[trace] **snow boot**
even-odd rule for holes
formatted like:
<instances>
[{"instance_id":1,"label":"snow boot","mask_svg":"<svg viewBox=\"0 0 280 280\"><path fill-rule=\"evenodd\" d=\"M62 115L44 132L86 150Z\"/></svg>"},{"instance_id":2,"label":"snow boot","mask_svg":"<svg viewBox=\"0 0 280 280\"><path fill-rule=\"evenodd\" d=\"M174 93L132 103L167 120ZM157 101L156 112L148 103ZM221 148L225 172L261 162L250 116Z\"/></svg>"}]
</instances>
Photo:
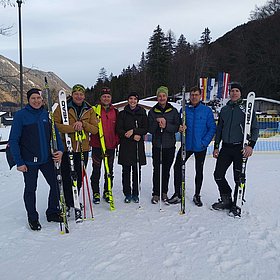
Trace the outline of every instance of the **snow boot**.
<instances>
[{"instance_id":1,"label":"snow boot","mask_svg":"<svg viewBox=\"0 0 280 280\"><path fill-rule=\"evenodd\" d=\"M229 212L229 216L236 218L241 218L241 209L238 207L234 205L233 205L230 210Z\"/></svg>"},{"instance_id":2,"label":"snow boot","mask_svg":"<svg viewBox=\"0 0 280 280\"><path fill-rule=\"evenodd\" d=\"M202 203L200 195L194 195L193 197L193 201L195 205L199 207L203 206L203 203Z\"/></svg>"},{"instance_id":3,"label":"snow boot","mask_svg":"<svg viewBox=\"0 0 280 280\"><path fill-rule=\"evenodd\" d=\"M177 204L181 202L181 198L179 197L177 193L172 194L174 195L167 201L171 204Z\"/></svg>"},{"instance_id":4,"label":"snow boot","mask_svg":"<svg viewBox=\"0 0 280 280\"><path fill-rule=\"evenodd\" d=\"M134 203L139 203L139 197L136 195L132 195L132 199Z\"/></svg>"},{"instance_id":5,"label":"snow boot","mask_svg":"<svg viewBox=\"0 0 280 280\"><path fill-rule=\"evenodd\" d=\"M28 221L30 228L34 231L40 231L41 229L41 225L38 220L32 221L28 219Z\"/></svg>"},{"instance_id":6,"label":"snow boot","mask_svg":"<svg viewBox=\"0 0 280 280\"><path fill-rule=\"evenodd\" d=\"M93 203L96 204L100 204L100 194L98 193L94 193L93 198Z\"/></svg>"},{"instance_id":7,"label":"snow boot","mask_svg":"<svg viewBox=\"0 0 280 280\"><path fill-rule=\"evenodd\" d=\"M219 199L217 203L212 204L212 209L216 210L220 210L231 209L232 205L232 199L230 195L221 195L221 199Z\"/></svg>"},{"instance_id":8,"label":"snow boot","mask_svg":"<svg viewBox=\"0 0 280 280\"><path fill-rule=\"evenodd\" d=\"M151 201L152 204L157 204L159 201L159 196L155 195L153 195Z\"/></svg>"},{"instance_id":9,"label":"snow boot","mask_svg":"<svg viewBox=\"0 0 280 280\"><path fill-rule=\"evenodd\" d=\"M103 198L108 204L110 202L109 193L108 191L107 191L103 193Z\"/></svg>"},{"instance_id":10,"label":"snow boot","mask_svg":"<svg viewBox=\"0 0 280 280\"><path fill-rule=\"evenodd\" d=\"M63 222L63 220L62 213L60 212L56 213L54 213L47 215L47 221L50 222L59 222L59 223Z\"/></svg>"},{"instance_id":11,"label":"snow boot","mask_svg":"<svg viewBox=\"0 0 280 280\"><path fill-rule=\"evenodd\" d=\"M81 210L77 209L75 209L75 222L78 223L82 222L83 221L82 214Z\"/></svg>"},{"instance_id":12,"label":"snow boot","mask_svg":"<svg viewBox=\"0 0 280 280\"><path fill-rule=\"evenodd\" d=\"M131 195L126 195L124 201L126 203L130 203L131 201Z\"/></svg>"}]
</instances>

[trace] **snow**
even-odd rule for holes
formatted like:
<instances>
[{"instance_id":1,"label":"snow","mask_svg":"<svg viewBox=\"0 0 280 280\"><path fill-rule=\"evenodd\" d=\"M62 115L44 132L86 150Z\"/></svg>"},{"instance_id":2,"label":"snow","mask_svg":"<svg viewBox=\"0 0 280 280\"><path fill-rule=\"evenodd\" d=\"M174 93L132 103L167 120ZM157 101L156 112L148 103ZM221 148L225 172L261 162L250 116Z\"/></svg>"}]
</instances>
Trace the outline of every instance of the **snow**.
<instances>
[{"instance_id":1,"label":"snow","mask_svg":"<svg viewBox=\"0 0 280 280\"><path fill-rule=\"evenodd\" d=\"M280 219L278 214L280 197L279 187L280 175L280 160L279 153L255 153L248 163L246 199L241 220L229 217L226 212L209 210L210 205L218 199L217 187L213 179L215 159L207 155L205 166L205 177L201 195L205 206L198 208L192 202L194 183L194 159L190 158L187 164L186 183L187 181L186 215L179 215L179 205L163 206L164 211L160 212L159 206L150 204L152 182L151 184L152 168L150 156L147 165L143 168L141 201L142 209L138 209L138 205L134 203L124 205L121 182L121 166L115 163L114 193L116 208L114 212L109 212L109 205L104 201L94 206L95 220L77 224L70 218L70 234L60 235L58 224L48 223L44 214L47 204L48 186L40 174L37 194L37 207L43 229L39 232L32 232L28 226L22 197L23 193L23 176L15 169L9 170L4 153L0 153L1 174L0 189L0 210L1 214L0 229L0 263L1 279L47 279L70 280L84 279L113 280L123 279L130 280L195 280L199 279L232 280L278 280L280 273ZM173 176L172 171L169 188L169 195L173 194ZM91 162L88 163L88 175L91 171ZM229 171L230 183L233 175Z\"/></svg>"}]
</instances>

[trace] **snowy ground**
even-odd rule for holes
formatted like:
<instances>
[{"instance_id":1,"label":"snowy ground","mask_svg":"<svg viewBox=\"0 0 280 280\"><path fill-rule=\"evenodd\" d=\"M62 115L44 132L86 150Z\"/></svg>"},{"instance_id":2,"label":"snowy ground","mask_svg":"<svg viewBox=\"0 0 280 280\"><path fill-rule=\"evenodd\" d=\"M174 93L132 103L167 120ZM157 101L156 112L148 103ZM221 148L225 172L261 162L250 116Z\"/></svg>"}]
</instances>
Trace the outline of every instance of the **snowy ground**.
<instances>
[{"instance_id":1,"label":"snowy ground","mask_svg":"<svg viewBox=\"0 0 280 280\"><path fill-rule=\"evenodd\" d=\"M195 280L199 279L232 280L280 280L280 225L279 210L280 154L270 154L256 153L248 162L247 190L246 195L247 201L242 219L235 219L228 216L226 212L210 211L209 206L217 200L218 192L212 176L215 160L209 156L206 160L205 169L205 179L202 192L203 207L199 208L191 202L194 186L193 170L194 158L190 159L187 164L187 188L186 215L179 215L179 205L164 206L164 211L159 213L159 206L150 204L151 190L151 158L148 159L148 165L143 169L142 188L142 201L143 209L139 210L136 204L124 204L121 183L121 167L115 164L114 194L116 203L116 211L110 213L108 205L103 200L100 205L94 207L95 220L77 224L70 220L70 235L61 235L57 224L47 222L44 214L47 204L48 187L40 176L37 194L37 205L43 230L39 232L32 232L27 225L26 216L22 199L23 189L22 175L14 169L10 171L5 161L5 154L0 152L0 211L1 215L0 226L0 265L1 279L61 279L134 280L174 280ZM173 192L173 175L170 181L170 196ZM92 170L89 165L88 174Z\"/></svg>"}]
</instances>

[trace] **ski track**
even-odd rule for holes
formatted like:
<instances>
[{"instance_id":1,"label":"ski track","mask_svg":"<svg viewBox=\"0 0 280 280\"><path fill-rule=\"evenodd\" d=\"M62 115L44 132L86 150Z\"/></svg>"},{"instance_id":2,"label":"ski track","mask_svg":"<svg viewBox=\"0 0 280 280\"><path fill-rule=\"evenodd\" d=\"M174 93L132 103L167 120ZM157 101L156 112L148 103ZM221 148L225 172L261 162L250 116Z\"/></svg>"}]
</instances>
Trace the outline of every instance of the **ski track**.
<instances>
[{"instance_id":1,"label":"ski track","mask_svg":"<svg viewBox=\"0 0 280 280\"><path fill-rule=\"evenodd\" d=\"M229 217L226 212L208 210L218 196L217 189L212 177L215 160L208 156L205 165L205 179L202 191L203 207L199 208L192 203L193 189L193 157L187 162L187 182L186 215L179 215L179 205L162 205L164 212L159 212L159 206L150 204L151 190L151 159L148 159L148 166L143 169L141 204L143 209L138 209L138 204L124 204L121 186L121 167L116 164L115 169L114 191L116 211L110 212L108 204L101 200L101 205L94 205L95 220L77 224L70 218L70 234L59 235L59 225L47 222L44 213L47 206L48 186L40 176L37 194L38 200L38 209L42 226L41 232L33 232L28 228L22 197L23 182L22 177L15 169L9 171L2 152L0 156L1 169L0 200L0 208L2 215L0 233L0 261L1 279L56 279L60 280L95 279L101 280L114 279L142 280L167 279L190 280L194 279L267 280L279 280L280 270L280 220L277 214L280 200L279 187L279 155L256 154L248 164L247 188L246 193L247 202L244 206L242 219L236 219ZM171 175L169 196L173 193L173 175ZM89 175L91 167L87 168Z\"/></svg>"}]
</instances>

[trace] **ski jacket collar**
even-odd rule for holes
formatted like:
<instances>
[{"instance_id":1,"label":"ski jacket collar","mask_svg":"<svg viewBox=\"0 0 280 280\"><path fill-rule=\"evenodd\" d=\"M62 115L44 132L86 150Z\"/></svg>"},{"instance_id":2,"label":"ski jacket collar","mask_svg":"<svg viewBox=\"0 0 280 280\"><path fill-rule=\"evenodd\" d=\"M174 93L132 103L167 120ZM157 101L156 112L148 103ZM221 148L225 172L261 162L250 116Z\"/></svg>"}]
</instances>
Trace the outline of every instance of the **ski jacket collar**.
<instances>
[{"instance_id":1,"label":"ski jacket collar","mask_svg":"<svg viewBox=\"0 0 280 280\"><path fill-rule=\"evenodd\" d=\"M153 111L156 113L167 113L173 110L174 108L171 104L167 102L166 106L164 108L158 103L153 107Z\"/></svg>"}]
</instances>

